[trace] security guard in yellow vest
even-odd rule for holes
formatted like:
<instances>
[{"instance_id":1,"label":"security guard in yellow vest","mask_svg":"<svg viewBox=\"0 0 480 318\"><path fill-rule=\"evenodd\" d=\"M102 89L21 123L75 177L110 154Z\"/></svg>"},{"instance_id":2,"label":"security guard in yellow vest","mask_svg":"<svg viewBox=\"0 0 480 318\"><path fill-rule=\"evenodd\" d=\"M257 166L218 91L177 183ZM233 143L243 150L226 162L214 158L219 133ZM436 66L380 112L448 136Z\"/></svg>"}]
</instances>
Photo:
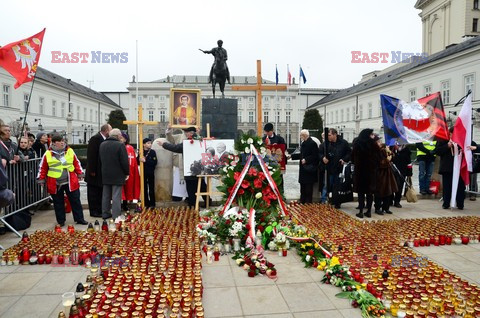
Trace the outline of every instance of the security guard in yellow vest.
<instances>
[{"instance_id":1,"label":"security guard in yellow vest","mask_svg":"<svg viewBox=\"0 0 480 318\"><path fill-rule=\"evenodd\" d=\"M79 180L83 179L84 175L80 162L72 149L65 145L62 135L53 135L50 149L44 155L41 161L37 178L40 185L47 185L47 190L53 200L56 217L58 224L64 226L66 219L64 193L66 194L72 208L74 221L78 224L86 225L89 223L84 220L83 210L80 199Z\"/></svg>"},{"instance_id":2,"label":"security guard in yellow vest","mask_svg":"<svg viewBox=\"0 0 480 318\"><path fill-rule=\"evenodd\" d=\"M435 153L436 141L423 141L425 142L416 143L417 151L417 159L419 166L419 181L420 193L423 195L431 194L433 193L430 189L430 181L433 170L435 158Z\"/></svg>"}]
</instances>

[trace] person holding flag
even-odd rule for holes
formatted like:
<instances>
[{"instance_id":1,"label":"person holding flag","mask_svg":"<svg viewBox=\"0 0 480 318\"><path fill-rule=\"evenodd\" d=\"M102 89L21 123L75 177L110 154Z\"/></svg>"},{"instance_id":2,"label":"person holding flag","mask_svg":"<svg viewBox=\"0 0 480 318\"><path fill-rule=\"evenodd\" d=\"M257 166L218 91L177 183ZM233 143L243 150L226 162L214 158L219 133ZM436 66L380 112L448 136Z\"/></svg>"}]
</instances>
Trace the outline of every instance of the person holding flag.
<instances>
[{"instance_id":1,"label":"person holding flag","mask_svg":"<svg viewBox=\"0 0 480 318\"><path fill-rule=\"evenodd\" d=\"M443 209L449 209L452 196L452 186L454 171L454 153L459 150L454 148L459 146L451 140L438 140L435 151L440 157L439 173L442 177L443 192L442 197L443 201L442 206ZM458 181L457 186L457 190L455 198L457 209L463 210L464 206L465 192L465 183L463 179L457 175L456 181ZM448 131L452 134L455 128L451 127Z\"/></svg>"}]
</instances>

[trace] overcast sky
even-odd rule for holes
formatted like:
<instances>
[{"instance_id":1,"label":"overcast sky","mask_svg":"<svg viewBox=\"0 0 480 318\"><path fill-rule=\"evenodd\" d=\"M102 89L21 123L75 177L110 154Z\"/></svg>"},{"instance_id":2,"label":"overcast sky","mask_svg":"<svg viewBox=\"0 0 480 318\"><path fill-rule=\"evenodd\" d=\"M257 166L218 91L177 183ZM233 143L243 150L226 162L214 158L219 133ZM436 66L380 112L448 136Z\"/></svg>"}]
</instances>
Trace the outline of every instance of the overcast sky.
<instances>
[{"instance_id":1,"label":"overcast sky","mask_svg":"<svg viewBox=\"0 0 480 318\"><path fill-rule=\"evenodd\" d=\"M135 43L138 39L139 81L152 81L171 75L208 75L213 58L200 52L199 48L206 50L215 47L217 39L222 39L229 56L228 63L231 75L256 75L256 59L262 59L264 79L275 80L275 63L279 67L280 82L286 82L286 68L289 63L293 77L297 78L300 63L308 80L304 87L343 88L358 82L362 74L392 65L379 63L373 64L351 63L352 51L373 52L388 52L395 51L421 53L421 20L414 6L416 0L309 0L293 1L289 0L183 1L101 1L32 1L3 1L0 11L0 46L31 36L46 26L46 30L39 66L89 87L88 80L95 80L91 87L98 91L125 91L135 72ZM91 63L91 51L101 51L107 53L128 53L128 62L123 64ZM52 63L52 51L89 53L88 63Z\"/></svg>"}]
</instances>

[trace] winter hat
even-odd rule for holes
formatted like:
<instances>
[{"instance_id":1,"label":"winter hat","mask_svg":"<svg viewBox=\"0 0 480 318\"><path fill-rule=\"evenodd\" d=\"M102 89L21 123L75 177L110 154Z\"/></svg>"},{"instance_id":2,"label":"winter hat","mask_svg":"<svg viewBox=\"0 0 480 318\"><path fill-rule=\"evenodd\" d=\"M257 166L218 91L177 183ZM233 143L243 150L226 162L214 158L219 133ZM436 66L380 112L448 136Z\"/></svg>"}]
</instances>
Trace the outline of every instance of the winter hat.
<instances>
[{"instance_id":1,"label":"winter hat","mask_svg":"<svg viewBox=\"0 0 480 318\"><path fill-rule=\"evenodd\" d=\"M145 143L150 142L153 141L149 138L144 138L143 140L143 144L147 144Z\"/></svg>"},{"instance_id":2,"label":"winter hat","mask_svg":"<svg viewBox=\"0 0 480 318\"><path fill-rule=\"evenodd\" d=\"M36 136L36 139L39 140L40 140L43 135L46 135L46 133L42 132L38 132Z\"/></svg>"}]
</instances>

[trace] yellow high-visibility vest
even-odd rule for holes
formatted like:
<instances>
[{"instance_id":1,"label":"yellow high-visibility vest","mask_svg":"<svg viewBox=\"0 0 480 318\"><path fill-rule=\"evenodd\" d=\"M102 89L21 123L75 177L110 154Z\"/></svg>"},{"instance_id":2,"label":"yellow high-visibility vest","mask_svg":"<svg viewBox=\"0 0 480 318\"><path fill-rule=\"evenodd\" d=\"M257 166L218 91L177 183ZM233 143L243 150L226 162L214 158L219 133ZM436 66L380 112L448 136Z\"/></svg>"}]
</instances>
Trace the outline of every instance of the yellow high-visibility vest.
<instances>
[{"instance_id":1,"label":"yellow high-visibility vest","mask_svg":"<svg viewBox=\"0 0 480 318\"><path fill-rule=\"evenodd\" d=\"M49 177L57 179L61 177L64 168L71 172L75 170L73 163L75 155L73 149L69 148L65 154L66 161L64 164L59 160L53 156L51 150L47 151L45 155L46 157L47 163L49 167L47 175Z\"/></svg>"},{"instance_id":2,"label":"yellow high-visibility vest","mask_svg":"<svg viewBox=\"0 0 480 318\"><path fill-rule=\"evenodd\" d=\"M434 150L436 146L436 141L424 141L423 144L426 149L430 151ZM417 148L417 156L421 155L425 155L427 154Z\"/></svg>"}]
</instances>

